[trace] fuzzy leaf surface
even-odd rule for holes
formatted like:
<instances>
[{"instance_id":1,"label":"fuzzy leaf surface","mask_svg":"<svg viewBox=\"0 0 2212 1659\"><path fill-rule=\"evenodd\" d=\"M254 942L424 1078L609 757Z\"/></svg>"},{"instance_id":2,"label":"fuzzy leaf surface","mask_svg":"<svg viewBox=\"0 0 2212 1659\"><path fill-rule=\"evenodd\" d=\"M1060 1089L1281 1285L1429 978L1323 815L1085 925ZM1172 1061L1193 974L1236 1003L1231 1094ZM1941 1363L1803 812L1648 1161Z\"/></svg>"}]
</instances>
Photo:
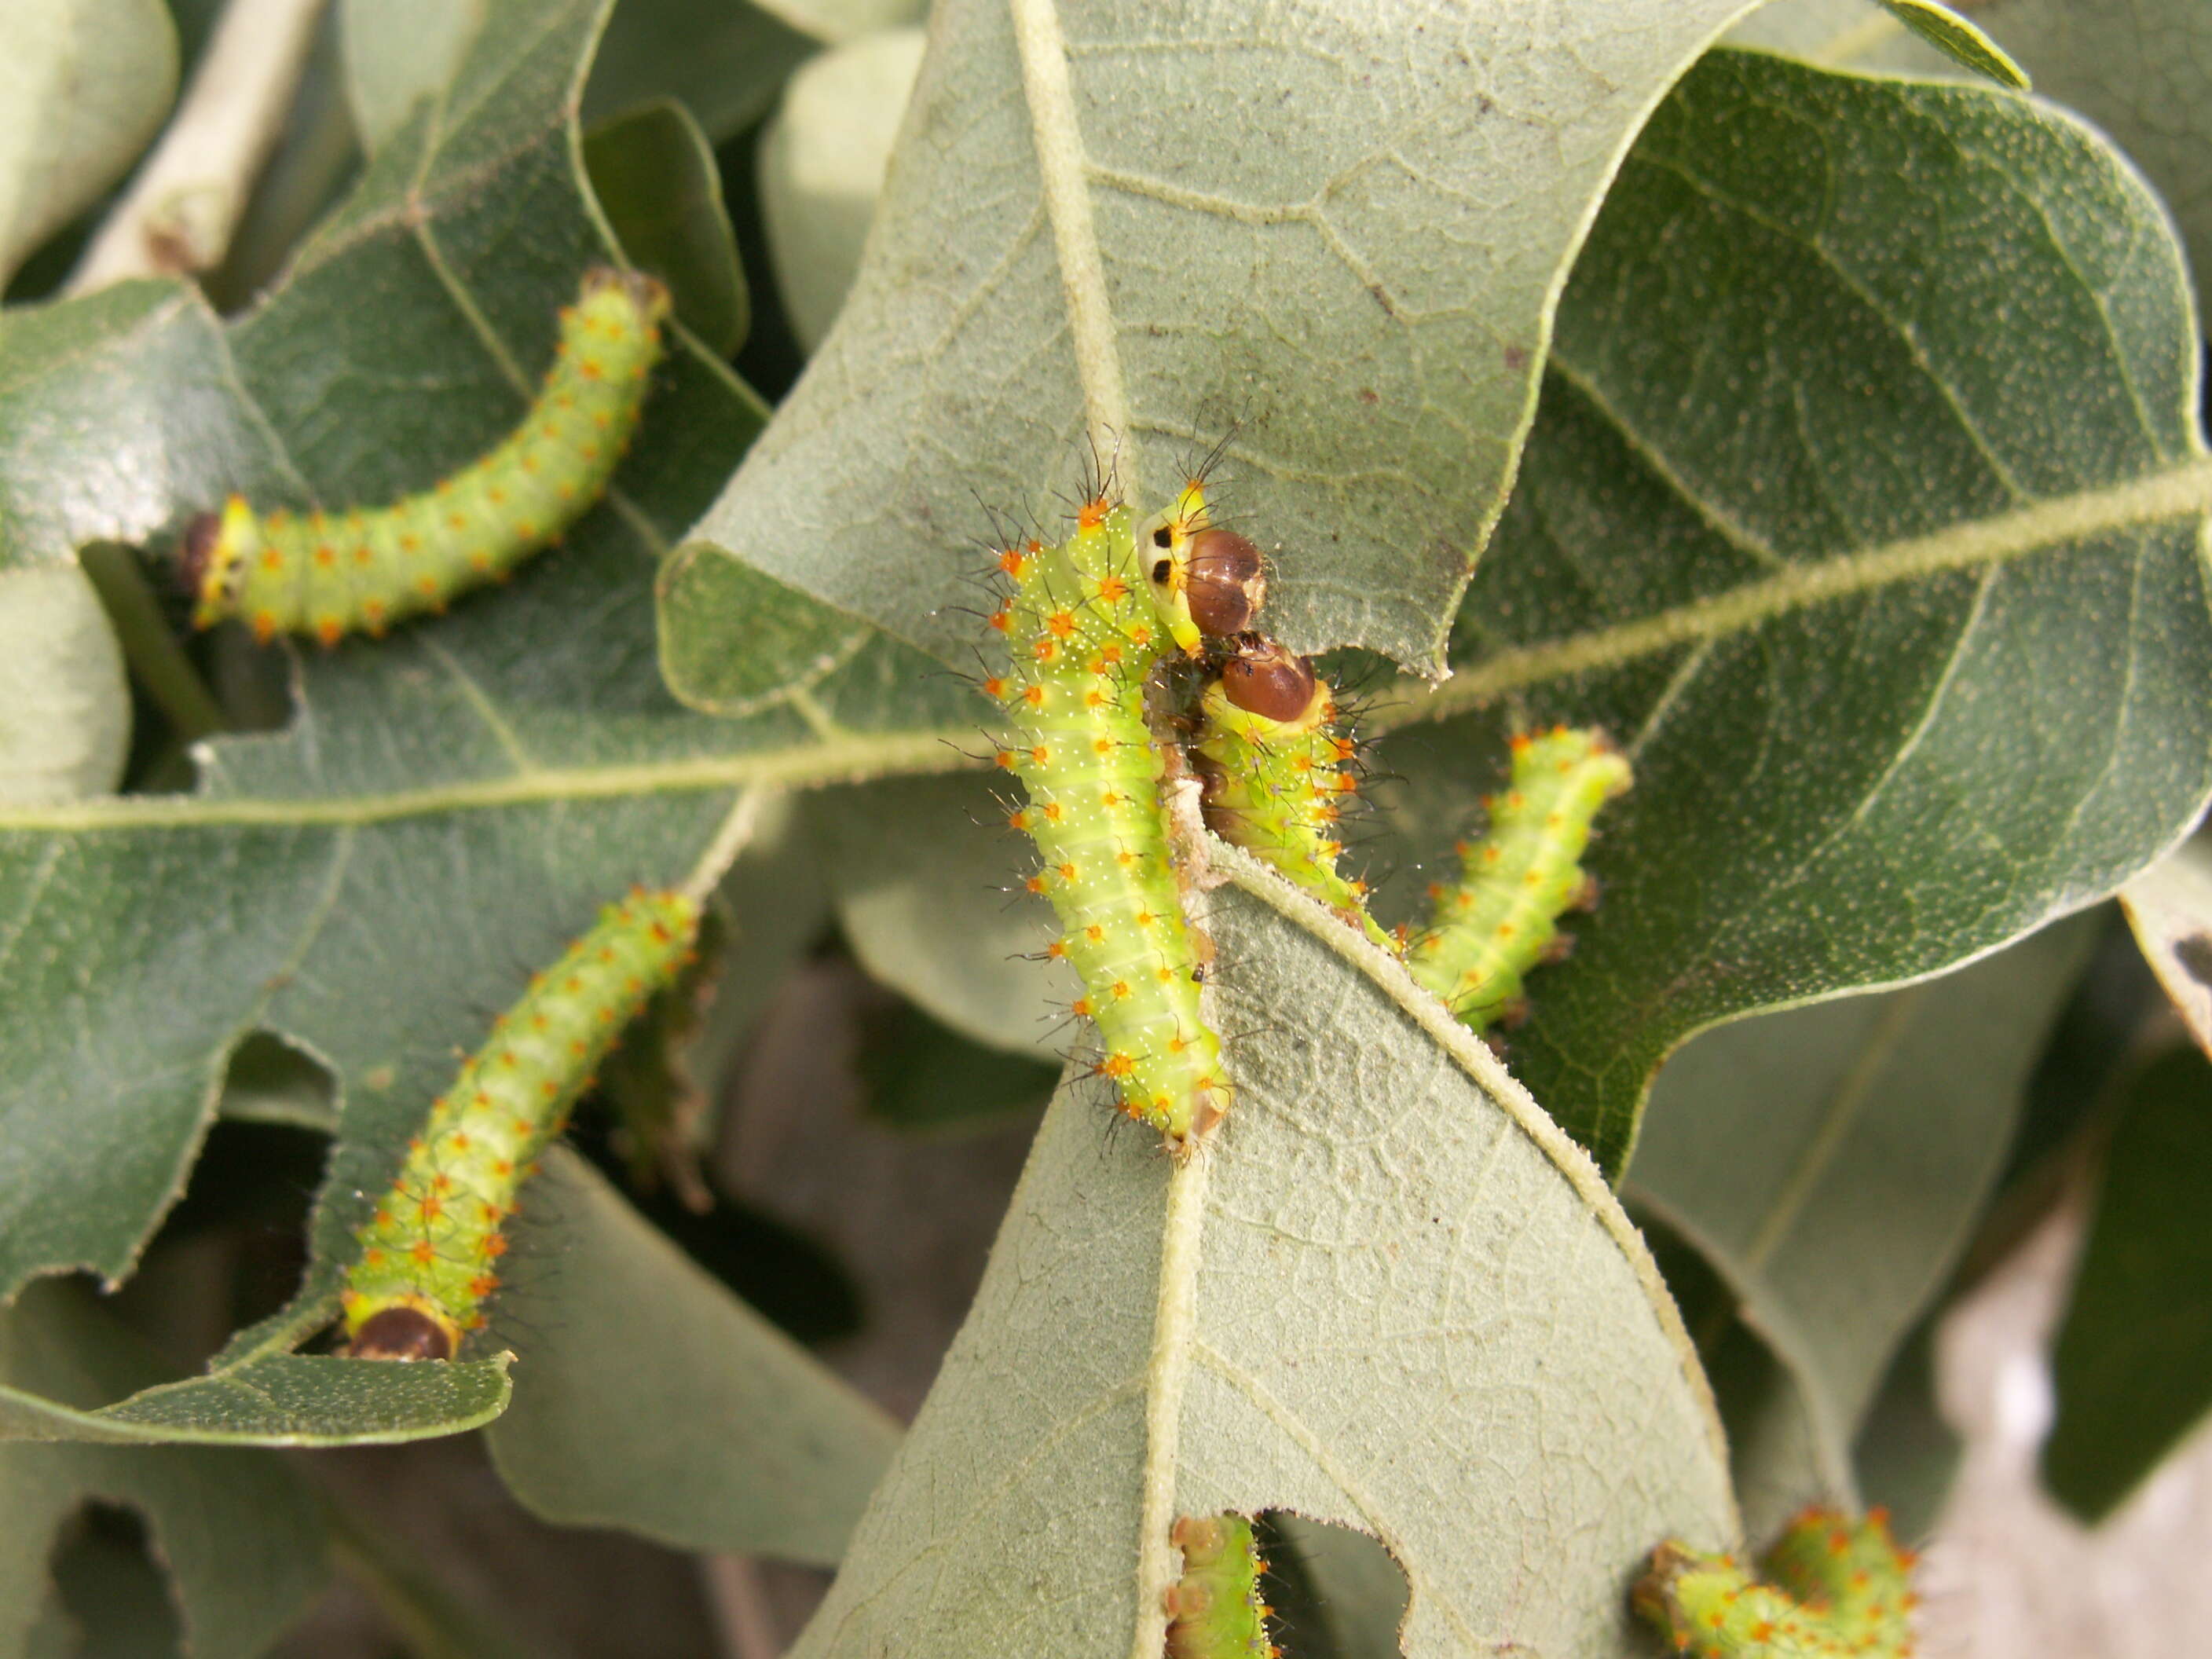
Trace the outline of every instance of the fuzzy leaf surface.
<instances>
[{"instance_id":1,"label":"fuzzy leaf surface","mask_svg":"<svg viewBox=\"0 0 2212 1659\"><path fill-rule=\"evenodd\" d=\"M760 445L695 533L732 556L876 621L901 638L964 665L973 640L966 544L988 529L975 501L1048 515L1084 434L1110 453L1133 500L1152 506L1235 421L1236 510L1281 539L1269 626L1299 648L1358 642L1435 672L1451 610L1498 516L1528 424L1560 281L1630 140L1671 81L1745 5L1739 0L1578 0L1553 8L1534 37L1525 8L1472 0L1437 9L1343 0L1291 13L1263 0L1200 14L1158 4L951 2L933 9L929 44L858 279L836 326Z\"/></svg>"},{"instance_id":2,"label":"fuzzy leaf surface","mask_svg":"<svg viewBox=\"0 0 2212 1659\"><path fill-rule=\"evenodd\" d=\"M2212 777L2212 627L2203 574L2212 477L2196 422L2200 349L2178 252L2142 183L2096 137L2048 108L1978 86L1858 80L1753 53L1717 52L1686 78L1647 128L1595 229L1565 299L1540 417L1507 518L1460 615L1454 682L1377 712L1391 723L1457 716L1390 738L1381 750L1418 861L1480 819L1474 797L1502 778L1504 730L1556 720L1602 725L1634 762L1636 788L1600 819L1601 910L1573 922L1576 955L1535 983L1539 1019L1514 1042L1516 1071L1611 1171L1626 1164L1648 1078L1690 1033L1742 1012L1936 973L2104 895L2163 853L2201 812Z\"/></svg>"},{"instance_id":3,"label":"fuzzy leaf surface","mask_svg":"<svg viewBox=\"0 0 2212 1659\"><path fill-rule=\"evenodd\" d=\"M2094 120L2127 151L2166 200L2189 250L2201 297L2212 292L2212 10L2193 0L1990 0L1976 15L2034 76L2039 92Z\"/></svg>"},{"instance_id":4,"label":"fuzzy leaf surface","mask_svg":"<svg viewBox=\"0 0 2212 1659\"><path fill-rule=\"evenodd\" d=\"M1173 1176L1140 1133L1111 1136L1100 1103L1071 1087L1048 1115L972 1311L799 1655L1051 1653L1079 1658L1158 1651L1174 1515L1279 1506L1379 1535L1413 1586L1405 1651L1414 1658L1491 1650L1559 1656L1642 1653L1625 1591L1656 1538L1729 1539L1735 1522L1717 1420L1670 1298L1598 1173L1480 1048L1394 963L1249 860L1222 851L1240 885L1213 895L1218 1023L1273 1035L1241 1050L1237 1106L1209 1154Z\"/></svg>"}]
</instances>

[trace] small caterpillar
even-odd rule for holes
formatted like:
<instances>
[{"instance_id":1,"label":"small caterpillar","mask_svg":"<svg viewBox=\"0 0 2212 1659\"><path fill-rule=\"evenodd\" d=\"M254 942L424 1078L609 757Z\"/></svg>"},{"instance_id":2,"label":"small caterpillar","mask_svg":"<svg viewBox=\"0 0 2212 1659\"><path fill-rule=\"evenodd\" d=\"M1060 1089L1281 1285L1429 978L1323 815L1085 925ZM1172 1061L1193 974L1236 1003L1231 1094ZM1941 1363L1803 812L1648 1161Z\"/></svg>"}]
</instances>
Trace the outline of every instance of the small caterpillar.
<instances>
[{"instance_id":1,"label":"small caterpillar","mask_svg":"<svg viewBox=\"0 0 2212 1659\"><path fill-rule=\"evenodd\" d=\"M1766 1582L1753 1581L1729 1556L1705 1553L1671 1540L1654 1550L1650 1569L1634 1588L1633 1605L1681 1651L1702 1659L1907 1659L1915 1650L1910 1616L1917 1601L1909 1586L1912 1554L1898 1550L1879 1508L1857 1522L1837 1510L1814 1508L1799 1514L1760 1563Z\"/></svg>"},{"instance_id":2,"label":"small caterpillar","mask_svg":"<svg viewBox=\"0 0 2212 1659\"><path fill-rule=\"evenodd\" d=\"M483 1324L482 1305L498 1286L494 1265L507 1246L502 1231L535 1160L563 1125L568 1110L630 1018L688 962L700 919L698 906L680 894L640 890L604 908L598 921L495 1022L491 1039L464 1064L450 1089L434 1103L392 1186L357 1234L362 1249L342 1293L349 1354L362 1358L451 1358L467 1332Z\"/></svg>"},{"instance_id":3,"label":"small caterpillar","mask_svg":"<svg viewBox=\"0 0 2212 1659\"><path fill-rule=\"evenodd\" d=\"M1346 804L1357 798L1353 740L1340 730L1340 713L1329 684L1315 672L1311 661L1259 635L1247 634L1203 694L1195 744L1206 823L1224 839L1253 852L1386 949L1395 951L1397 943L1368 915L1365 884L1340 873L1340 823Z\"/></svg>"},{"instance_id":4,"label":"small caterpillar","mask_svg":"<svg viewBox=\"0 0 2212 1659\"><path fill-rule=\"evenodd\" d=\"M1557 726L1546 733L1522 733L1512 738L1512 778L1507 791L1484 801L1491 820L1480 839L1458 843L1463 873L1457 886L1431 888L1436 907L1429 929L1407 951L1412 976L1449 1006L1459 1020L1478 1033L1500 1019L1510 1024L1525 1012L1522 978L1533 967L1565 953L1556 920L1567 910L1593 902L1595 884L1578 866L1594 816L1607 800L1629 788L1632 781L1628 763L1594 729Z\"/></svg>"},{"instance_id":5,"label":"small caterpillar","mask_svg":"<svg viewBox=\"0 0 2212 1659\"><path fill-rule=\"evenodd\" d=\"M670 303L668 290L653 277L600 267L586 272L576 303L562 310L558 353L538 395L515 428L475 462L429 489L380 509L258 514L235 495L219 514L200 514L185 530L181 562L183 578L196 597L195 627L240 617L264 642L281 632L312 633L327 647L351 631L380 635L393 621L442 607L454 595L505 575L526 557L554 541L603 495L636 428Z\"/></svg>"},{"instance_id":6,"label":"small caterpillar","mask_svg":"<svg viewBox=\"0 0 2212 1659\"><path fill-rule=\"evenodd\" d=\"M1168 1659L1279 1659L1279 1650L1270 1639L1267 1621L1273 1612L1261 1597L1260 1582L1267 1565L1259 1554L1252 1522L1241 1514L1225 1513L1218 1516L1180 1517L1172 1528L1171 1540L1182 1553L1185 1568L1179 1581L1164 1593L1170 1620L1164 1648Z\"/></svg>"},{"instance_id":7,"label":"small caterpillar","mask_svg":"<svg viewBox=\"0 0 2212 1659\"><path fill-rule=\"evenodd\" d=\"M1224 839L1255 853L1385 949L1407 956L1410 972L1474 1030L1521 1017L1522 975L1562 951L1557 916L1590 896L1594 885L1577 866L1595 811L1632 782L1628 765L1595 731L1563 728L1513 739L1514 782L1506 794L1486 801L1492 823L1480 841L1459 843L1464 872L1458 885L1431 887L1434 918L1417 942L1384 932L1367 912L1365 884L1345 877L1337 867L1342 848L1336 829L1346 802L1356 796L1353 741L1340 731L1334 694L1310 662L1262 635L1244 634L1203 694L1194 739L1207 826Z\"/></svg>"},{"instance_id":8,"label":"small caterpillar","mask_svg":"<svg viewBox=\"0 0 2212 1659\"><path fill-rule=\"evenodd\" d=\"M1146 720L1146 680L1166 648L1169 617L1192 623L1188 562L1176 563L1205 521L1202 487L1194 481L1152 535L1160 556L1140 560L1133 514L1102 483L1080 507L1074 532L1059 545L1010 542L998 551L998 569L1012 586L989 623L1006 645L1011 664L981 686L1005 710L1012 731L996 761L1022 781L1028 801L1008 822L1033 838L1042 864L1028 885L1052 902L1063 930L1047 954L1073 962L1085 988L1073 1011L1096 1024L1105 1049L1094 1070L1113 1081L1124 1112L1158 1130L1171 1150L1183 1153L1226 1113L1229 1097L1217 1038L1200 1013L1200 943L1184 912L1160 797L1164 761ZM1210 580L1196 586L1202 609L1213 599Z\"/></svg>"}]
</instances>

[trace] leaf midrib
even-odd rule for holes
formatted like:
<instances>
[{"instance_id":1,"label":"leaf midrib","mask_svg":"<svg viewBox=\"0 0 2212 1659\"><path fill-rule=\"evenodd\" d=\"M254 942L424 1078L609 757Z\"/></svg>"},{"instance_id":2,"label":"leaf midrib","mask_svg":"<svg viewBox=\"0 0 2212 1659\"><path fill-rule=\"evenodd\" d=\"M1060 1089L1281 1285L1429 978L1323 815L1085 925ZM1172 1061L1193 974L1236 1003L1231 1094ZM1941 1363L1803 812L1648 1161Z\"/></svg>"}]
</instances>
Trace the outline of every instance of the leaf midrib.
<instances>
[{"instance_id":1,"label":"leaf midrib","mask_svg":"<svg viewBox=\"0 0 2212 1659\"><path fill-rule=\"evenodd\" d=\"M1380 699L1372 726L1377 732L1419 720L1449 718L1488 703L1508 691L1556 679L1613 668L1638 658L1746 631L1794 611L1949 572L1996 567L2094 536L2212 514L2212 459L2199 454L2182 464L2117 485L2052 496L2013 512L1959 522L1938 531L1808 563L1620 624L1495 653L1435 690L1418 678L1403 678Z\"/></svg>"},{"instance_id":2,"label":"leaf midrib","mask_svg":"<svg viewBox=\"0 0 2212 1659\"><path fill-rule=\"evenodd\" d=\"M1218 874L1315 938L1385 993L1547 1158L1626 1259L1702 1412L1711 1455L1726 1467L1725 1435L1695 1346L1650 1253L1595 1162L1538 1105L1491 1050L1455 1019L1441 1002L1413 982L1399 963L1247 852L1209 837L1206 851ZM1182 1404L1189 1369L1212 1352L1197 1328L1195 1299L1211 1162L1202 1152L1176 1166L1170 1176L1155 1307L1153 1342L1147 1372L1147 1433L1138 1540L1137 1626L1131 1659L1158 1653L1165 1626L1162 1595L1176 1574L1166 1539L1179 1464Z\"/></svg>"},{"instance_id":3,"label":"leaf midrib","mask_svg":"<svg viewBox=\"0 0 2212 1659\"><path fill-rule=\"evenodd\" d=\"M1090 167L1076 115L1068 48L1054 0L1011 0L1009 7L1046 216L1054 233L1056 258L1091 443L1103 453L1113 453L1119 437L1129 430L1127 399L1101 249L1092 212ZM1136 479L1124 478L1133 495L1140 493Z\"/></svg>"},{"instance_id":4,"label":"leaf midrib","mask_svg":"<svg viewBox=\"0 0 2212 1659\"><path fill-rule=\"evenodd\" d=\"M978 769L984 764L954 746L973 741L975 731L964 726L878 736L851 736L808 747L622 765L536 769L432 787L338 797L119 797L0 811L0 831L84 832L189 826L323 824L351 827L457 811L658 793L693 793L745 785L812 787L896 775L919 775Z\"/></svg>"}]
</instances>

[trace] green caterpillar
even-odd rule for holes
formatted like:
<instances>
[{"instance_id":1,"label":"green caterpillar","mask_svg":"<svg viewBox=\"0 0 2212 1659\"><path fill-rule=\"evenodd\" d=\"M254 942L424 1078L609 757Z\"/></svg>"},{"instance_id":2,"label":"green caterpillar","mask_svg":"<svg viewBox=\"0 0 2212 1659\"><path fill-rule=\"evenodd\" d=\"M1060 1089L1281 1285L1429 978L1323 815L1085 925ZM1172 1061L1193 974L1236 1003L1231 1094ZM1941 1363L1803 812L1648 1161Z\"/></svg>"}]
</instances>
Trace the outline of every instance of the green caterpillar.
<instances>
[{"instance_id":1,"label":"green caterpillar","mask_svg":"<svg viewBox=\"0 0 2212 1659\"><path fill-rule=\"evenodd\" d=\"M1384 948L1407 955L1410 971L1475 1031L1520 1015L1522 976L1558 951L1557 917L1588 896L1592 885L1577 865L1595 811L1630 785L1629 766L1595 731L1561 728L1513 739L1513 786L1486 803L1492 822L1484 837L1459 846L1464 873L1458 885L1431 889L1435 908L1430 927L1412 945L1383 931L1367 912L1365 884L1340 873L1339 822L1357 789L1352 739L1342 731L1334 691L1307 659L1259 634L1247 634L1221 661L1202 696L1194 740L1207 826L1224 839L1252 851Z\"/></svg>"},{"instance_id":2,"label":"green caterpillar","mask_svg":"<svg viewBox=\"0 0 2212 1659\"><path fill-rule=\"evenodd\" d=\"M1517 734L1512 740L1512 778L1506 792L1485 799L1490 823L1480 839L1459 843L1463 874L1457 886L1431 889L1436 906L1430 927L1409 946L1407 964L1414 979L1444 1001L1463 1024L1479 1033L1494 1022L1515 1023L1525 1012L1522 978L1534 966L1556 957L1564 944L1555 926L1560 915L1594 898L1594 883L1578 866L1595 811L1632 783L1629 763L1594 729L1557 726L1541 734Z\"/></svg>"},{"instance_id":3,"label":"green caterpillar","mask_svg":"<svg viewBox=\"0 0 2212 1659\"><path fill-rule=\"evenodd\" d=\"M1012 730L996 760L1022 781L1028 800L1008 821L1034 839L1042 865L1028 886L1054 904L1063 930L1047 954L1073 962L1085 988L1073 1011L1095 1023L1105 1048L1094 1070L1115 1084L1123 1111L1159 1131L1170 1150L1183 1155L1226 1114L1230 1097L1218 1040L1200 1013L1200 943L1185 915L1160 795L1164 762L1146 720L1146 684L1155 664L1185 630L1194 639L1229 606L1249 610L1242 582L1223 600L1212 569L1193 580L1206 526L1202 486L1194 481L1146 538L1144 554L1131 510L1102 483L1079 509L1074 533L1055 547L1032 540L1000 549L997 565L1010 590L989 622L1011 658L1007 671L988 677L981 688L1005 710Z\"/></svg>"},{"instance_id":4,"label":"green caterpillar","mask_svg":"<svg viewBox=\"0 0 2212 1659\"><path fill-rule=\"evenodd\" d=\"M1346 805L1357 798L1353 741L1344 731L1332 690L1310 663L1270 639L1247 634L1202 695L1195 744L1206 823L1225 840L1250 850L1388 950L1396 944L1367 914L1365 884L1340 873L1340 823Z\"/></svg>"},{"instance_id":5,"label":"green caterpillar","mask_svg":"<svg viewBox=\"0 0 2212 1659\"><path fill-rule=\"evenodd\" d=\"M1242 1515L1228 1513L1176 1520L1170 1538L1183 1554L1184 1570L1180 1580L1164 1593L1170 1623L1164 1648L1169 1659L1279 1659L1279 1649L1271 1641L1267 1622L1273 1612L1262 1598L1259 1583L1267 1565L1259 1554L1252 1522Z\"/></svg>"},{"instance_id":6,"label":"green caterpillar","mask_svg":"<svg viewBox=\"0 0 2212 1659\"><path fill-rule=\"evenodd\" d=\"M1731 1557L1703 1553L1671 1540L1654 1551L1651 1567L1633 1591L1635 1607L1683 1652L1702 1659L1907 1659L1915 1650L1910 1616L1917 1602L1908 1580L1914 1557L1897 1548L1881 1509L1856 1522L1838 1510L1814 1507L1798 1515L1760 1563L1765 1582L1753 1581Z\"/></svg>"},{"instance_id":7,"label":"green caterpillar","mask_svg":"<svg viewBox=\"0 0 2212 1659\"><path fill-rule=\"evenodd\" d=\"M495 1023L491 1040L465 1063L450 1089L434 1103L392 1188L357 1235L362 1249L342 1295L349 1353L356 1358L450 1359L466 1333L483 1324L482 1305L499 1285L494 1266L507 1247L502 1228L515 1211L520 1188L627 1022L688 963L701 918L697 904L678 893L639 891L603 909L599 920Z\"/></svg>"},{"instance_id":8,"label":"green caterpillar","mask_svg":"<svg viewBox=\"0 0 2212 1659\"><path fill-rule=\"evenodd\" d=\"M515 428L477 460L430 489L377 510L258 514L234 495L220 514L201 514L185 530L181 561L184 580L197 596L196 627L239 617L264 642L280 632L313 633L326 647L352 631L380 635L394 621L443 607L453 596L505 575L528 556L554 541L603 495L634 434L659 350L671 296L660 282L641 275L596 267L585 275L577 302L561 310L559 347L541 392Z\"/></svg>"}]
</instances>

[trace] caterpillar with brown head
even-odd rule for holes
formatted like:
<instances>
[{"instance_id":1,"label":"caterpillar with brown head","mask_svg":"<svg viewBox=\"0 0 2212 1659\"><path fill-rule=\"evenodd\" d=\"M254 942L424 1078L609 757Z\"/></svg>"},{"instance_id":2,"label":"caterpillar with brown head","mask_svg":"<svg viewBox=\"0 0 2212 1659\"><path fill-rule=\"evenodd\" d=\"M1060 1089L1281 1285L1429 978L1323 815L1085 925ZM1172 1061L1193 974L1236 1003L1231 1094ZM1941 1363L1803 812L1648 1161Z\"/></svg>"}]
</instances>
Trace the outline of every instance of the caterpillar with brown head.
<instances>
[{"instance_id":1,"label":"caterpillar with brown head","mask_svg":"<svg viewBox=\"0 0 2212 1659\"><path fill-rule=\"evenodd\" d=\"M1202 487L1190 484L1141 550L1133 512L1102 481L1079 508L1074 532L1060 544L1008 541L996 554L1005 594L989 624L1006 648L1007 667L986 678L981 689L1002 708L1011 729L996 760L1022 781L1027 799L1008 821L1033 839L1042 860L1028 887L1051 902L1062 927L1047 954L1072 962L1085 988L1073 1011L1096 1024L1104 1049L1094 1069L1115 1085L1122 1110L1158 1130L1171 1151L1184 1153L1225 1114L1230 1097L1218 1039L1200 1012L1200 949L1172 867L1160 787L1164 762L1146 721L1146 683L1181 627L1193 627L1187 549L1206 522Z\"/></svg>"},{"instance_id":2,"label":"caterpillar with brown head","mask_svg":"<svg viewBox=\"0 0 2212 1659\"><path fill-rule=\"evenodd\" d=\"M219 514L201 514L185 530L181 575L197 599L193 623L203 628L237 617L264 642L280 633L310 633L328 647L351 632L379 635L403 617L441 609L456 595L506 575L524 559L553 542L602 496L634 434L661 349L670 293L653 277L599 267L586 273L575 304L562 308L556 359L520 423L480 458L430 489L377 509L258 513L234 495Z\"/></svg>"},{"instance_id":3,"label":"caterpillar with brown head","mask_svg":"<svg viewBox=\"0 0 2212 1659\"><path fill-rule=\"evenodd\" d=\"M1482 836L1458 843L1462 873L1457 884L1431 888L1435 908L1428 929L1412 942L1406 958L1413 978L1449 1006L1461 1022L1479 1034L1494 1022L1513 1023L1526 1012L1521 989L1527 972L1563 952L1557 920L1569 909L1593 902L1595 885L1579 866L1595 812L1632 783L1631 767L1599 731L1561 726L1512 738L1512 780L1505 791L1484 800L1490 820Z\"/></svg>"},{"instance_id":4,"label":"caterpillar with brown head","mask_svg":"<svg viewBox=\"0 0 2212 1659\"><path fill-rule=\"evenodd\" d=\"M678 893L638 891L603 910L599 921L496 1021L489 1042L467 1060L412 1141L397 1179L358 1232L361 1254L350 1269L342 1295L348 1353L357 1358L451 1359L467 1333L483 1324L483 1305L498 1287L496 1267L521 1186L625 1024L690 961L701 917L697 904Z\"/></svg>"},{"instance_id":5,"label":"caterpillar with brown head","mask_svg":"<svg viewBox=\"0 0 2212 1659\"><path fill-rule=\"evenodd\" d=\"M1214 677L1203 693L1194 741L1208 827L1225 840L1250 850L1385 949L1406 955L1410 972L1474 1031L1520 1016L1524 975L1559 952L1559 916L1589 899L1594 885L1578 865L1596 811L1631 785L1629 765L1595 730L1565 727L1512 739L1512 785L1484 802L1491 818L1484 836L1459 844L1461 880L1430 890L1435 909L1427 928L1410 943L1383 931L1367 911L1365 884L1340 873L1342 814L1357 795L1356 750L1331 688L1306 659L1261 635L1247 633L1214 665Z\"/></svg>"},{"instance_id":6,"label":"caterpillar with brown head","mask_svg":"<svg viewBox=\"0 0 2212 1659\"><path fill-rule=\"evenodd\" d=\"M1221 838L1252 852L1388 950L1395 944L1367 912L1365 884L1340 873L1341 826L1347 806L1357 800L1356 748L1332 688L1307 659L1260 635L1246 634L1203 692L1194 744L1206 823Z\"/></svg>"},{"instance_id":7,"label":"caterpillar with brown head","mask_svg":"<svg viewBox=\"0 0 2212 1659\"><path fill-rule=\"evenodd\" d=\"M1634 1588L1633 1604L1680 1651L1701 1659L1908 1659L1915 1650L1910 1614L1917 1602L1909 1583L1914 1557L1896 1547L1880 1509L1857 1522L1835 1510L1815 1508L1799 1514L1761 1561L1765 1582L1754 1580L1731 1557L1700 1552L1672 1540L1655 1549L1650 1570Z\"/></svg>"},{"instance_id":8,"label":"caterpillar with brown head","mask_svg":"<svg viewBox=\"0 0 2212 1659\"><path fill-rule=\"evenodd\" d=\"M1172 1528L1171 1540L1183 1553L1184 1570L1179 1580L1164 1593L1170 1621L1165 1643L1166 1659L1279 1659L1279 1650L1271 1639L1268 1621L1273 1611L1262 1598L1261 1581L1267 1563L1260 1556L1252 1522L1242 1514L1225 1513L1213 1516L1182 1516Z\"/></svg>"}]
</instances>

